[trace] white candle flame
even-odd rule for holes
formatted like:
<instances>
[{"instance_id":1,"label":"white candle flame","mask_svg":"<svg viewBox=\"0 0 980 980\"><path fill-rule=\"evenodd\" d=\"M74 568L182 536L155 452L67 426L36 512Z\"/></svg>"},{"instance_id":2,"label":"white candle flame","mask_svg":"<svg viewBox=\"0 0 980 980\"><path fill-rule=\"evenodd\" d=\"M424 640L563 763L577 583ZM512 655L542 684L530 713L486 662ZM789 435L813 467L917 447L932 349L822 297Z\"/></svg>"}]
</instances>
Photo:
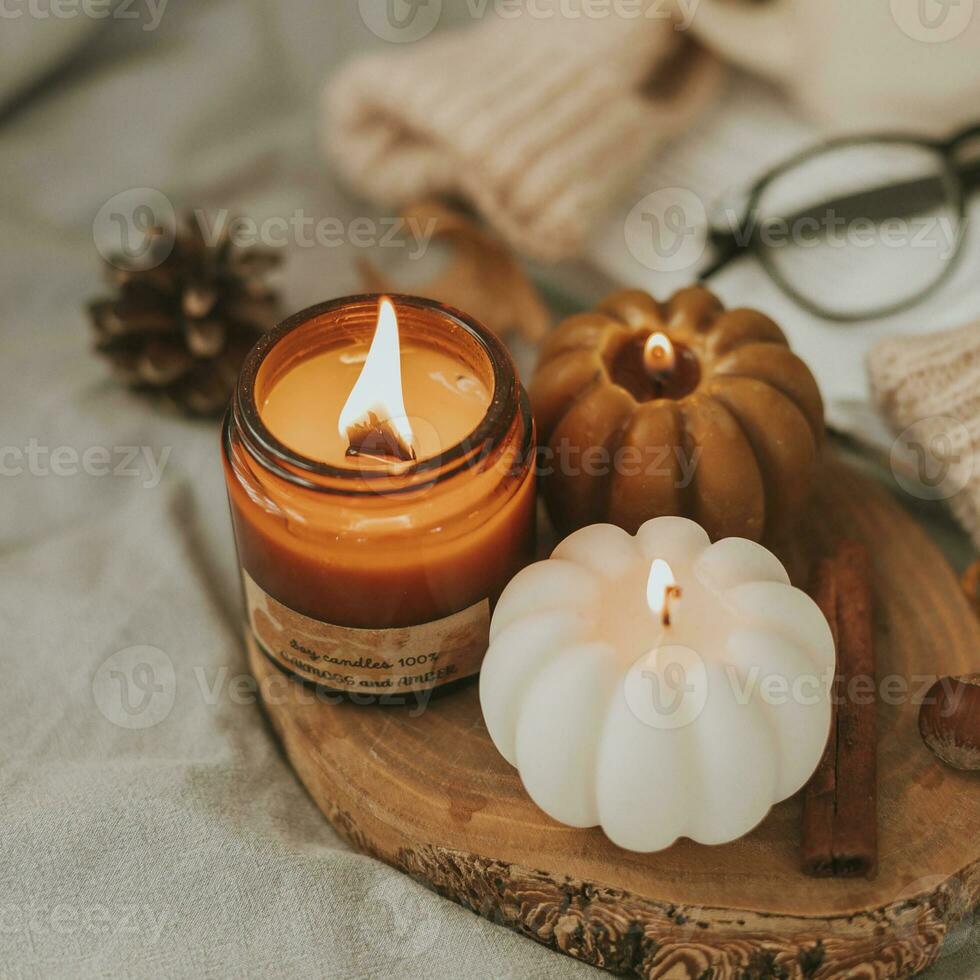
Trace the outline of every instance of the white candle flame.
<instances>
[{"instance_id":1,"label":"white candle flame","mask_svg":"<svg viewBox=\"0 0 980 980\"><path fill-rule=\"evenodd\" d=\"M660 616L664 626L670 625L669 599L678 597L680 591L677 587L675 579L670 565L664 559L656 559L652 562L647 584L647 602L652 612Z\"/></svg>"},{"instance_id":2,"label":"white candle flame","mask_svg":"<svg viewBox=\"0 0 980 980\"><path fill-rule=\"evenodd\" d=\"M383 297L380 302L378 320L374 336L361 372L339 416L338 427L341 436L346 439L354 426L364 423L372 413L382 422L388 421L409 448L414 445L414 435L406 414L402 388L399 335L396 311L390 299Z\"/></svg>"}]
</instances>

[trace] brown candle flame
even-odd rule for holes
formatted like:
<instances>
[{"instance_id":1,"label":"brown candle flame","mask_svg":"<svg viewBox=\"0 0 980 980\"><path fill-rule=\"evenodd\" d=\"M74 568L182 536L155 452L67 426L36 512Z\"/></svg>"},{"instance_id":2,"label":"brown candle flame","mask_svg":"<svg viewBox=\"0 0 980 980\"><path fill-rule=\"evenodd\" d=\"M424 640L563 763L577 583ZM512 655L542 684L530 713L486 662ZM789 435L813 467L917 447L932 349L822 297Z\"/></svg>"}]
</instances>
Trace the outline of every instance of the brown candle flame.
<instances>
[{"instance_id":1,"label":"brown candle flame","mask_svg":"<svg viewBox=\"0 0 980 980\"><path fill-rule=\"evenodd\" d=\"M662 379L673 372L676 364L676 353L673 344L665 334L660 332L654 332L647 340L644 346L643 356L644 366L649 376L654 379Z\"/></svg>"}]
</instances>

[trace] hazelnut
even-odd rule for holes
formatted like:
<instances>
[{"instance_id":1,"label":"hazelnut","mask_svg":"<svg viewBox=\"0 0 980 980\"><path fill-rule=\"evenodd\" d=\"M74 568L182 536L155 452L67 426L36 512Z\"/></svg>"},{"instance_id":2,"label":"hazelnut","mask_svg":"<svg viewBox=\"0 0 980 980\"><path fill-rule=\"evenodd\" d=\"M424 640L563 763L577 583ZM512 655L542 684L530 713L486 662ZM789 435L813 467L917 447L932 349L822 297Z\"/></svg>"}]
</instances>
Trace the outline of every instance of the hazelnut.
<instances>
[{"instance_id":1,"label":"hazelnut","mask_svg":"<svg viewBox=\"0 0 980 980\"><path fill-rule=\"evenodd\" d=\"M919 719L920 734L927 747L943 762L956 769L980 771L980 673L940 678L929 690L920 708Z\"/></svg>"},{"instance_id":2,"label":"hazelnut","mask_svg":"<svg viewBox=\"0 0 980 980\"><path fill-rule=\"evenodd\" d=\"M980 616L980 559L970 565L963 574L961 579L961 583L963 591L975 612Z\"/></svg>"}]
</instances>

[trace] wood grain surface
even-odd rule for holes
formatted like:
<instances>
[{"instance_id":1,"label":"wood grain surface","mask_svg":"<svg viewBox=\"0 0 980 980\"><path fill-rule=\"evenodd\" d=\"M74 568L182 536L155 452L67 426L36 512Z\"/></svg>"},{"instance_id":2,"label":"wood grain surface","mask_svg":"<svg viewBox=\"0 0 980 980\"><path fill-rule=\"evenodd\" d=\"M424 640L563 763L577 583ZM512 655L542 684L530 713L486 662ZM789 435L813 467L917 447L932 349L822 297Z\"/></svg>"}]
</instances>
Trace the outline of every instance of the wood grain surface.
<instances>
[{"instance_id":1,"label":"wood grain surface","mask_svg":"<svg viewBox=\"0 0 980 980\"><path fill-rule=\"evenodd\" d=\"M907 977L934 961L950 926L980 903L980 776L944 769L922 744L917 731L917 703L936 676L980 669L980 628L949 566L925 534L885 491L837 461L827 463L797 544L782 555L796 583L804 584L811 557L828 551L843 536L865 541L872 551L880 691L889 693L879 702L879 873L874 880L808 878L800 872L800 798L780 803L754 832L731 844L707 848L684 839L660 854L640 855L618 849L596 829L582 831L558 825L529 801L516 772L496 753L483 724L475 686L432 702L423 711L320 703L253 649L249 654L270 718L299 777L330 821L354 847L389 863L488 918L599 967L651 978Z\"/></svg>"}]
</instances>

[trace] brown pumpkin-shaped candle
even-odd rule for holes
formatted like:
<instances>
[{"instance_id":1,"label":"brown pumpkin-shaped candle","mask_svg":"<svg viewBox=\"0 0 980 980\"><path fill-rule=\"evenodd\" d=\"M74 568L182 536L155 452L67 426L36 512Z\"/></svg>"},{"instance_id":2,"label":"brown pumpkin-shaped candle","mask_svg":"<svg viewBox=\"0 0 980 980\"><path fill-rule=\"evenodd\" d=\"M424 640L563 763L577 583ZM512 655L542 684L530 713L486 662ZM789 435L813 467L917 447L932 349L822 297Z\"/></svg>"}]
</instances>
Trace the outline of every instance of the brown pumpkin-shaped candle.
<instances>
[{"instance_id":1,"label":"brown pumpkin-shaped candle","mask_svg":"<svg viewBox=\"0 0 980 980\"><path fill-rule=\"evenodd\" d=\"M713 539L732 536L775 542L793 527L808 497L824 432L822 398L809 368L791 351L781 330L769 317L750 309L726 310L710 291L695 286L677 292L664 304L637 290L614 293L595 312L572 316L545 340L530 393L542 449L541 469L544 494L554 525L563 533L596 522L611 522L633 533L645 520L660 515L688 516L703 525Z\"/></svg>"}]
</instances>

